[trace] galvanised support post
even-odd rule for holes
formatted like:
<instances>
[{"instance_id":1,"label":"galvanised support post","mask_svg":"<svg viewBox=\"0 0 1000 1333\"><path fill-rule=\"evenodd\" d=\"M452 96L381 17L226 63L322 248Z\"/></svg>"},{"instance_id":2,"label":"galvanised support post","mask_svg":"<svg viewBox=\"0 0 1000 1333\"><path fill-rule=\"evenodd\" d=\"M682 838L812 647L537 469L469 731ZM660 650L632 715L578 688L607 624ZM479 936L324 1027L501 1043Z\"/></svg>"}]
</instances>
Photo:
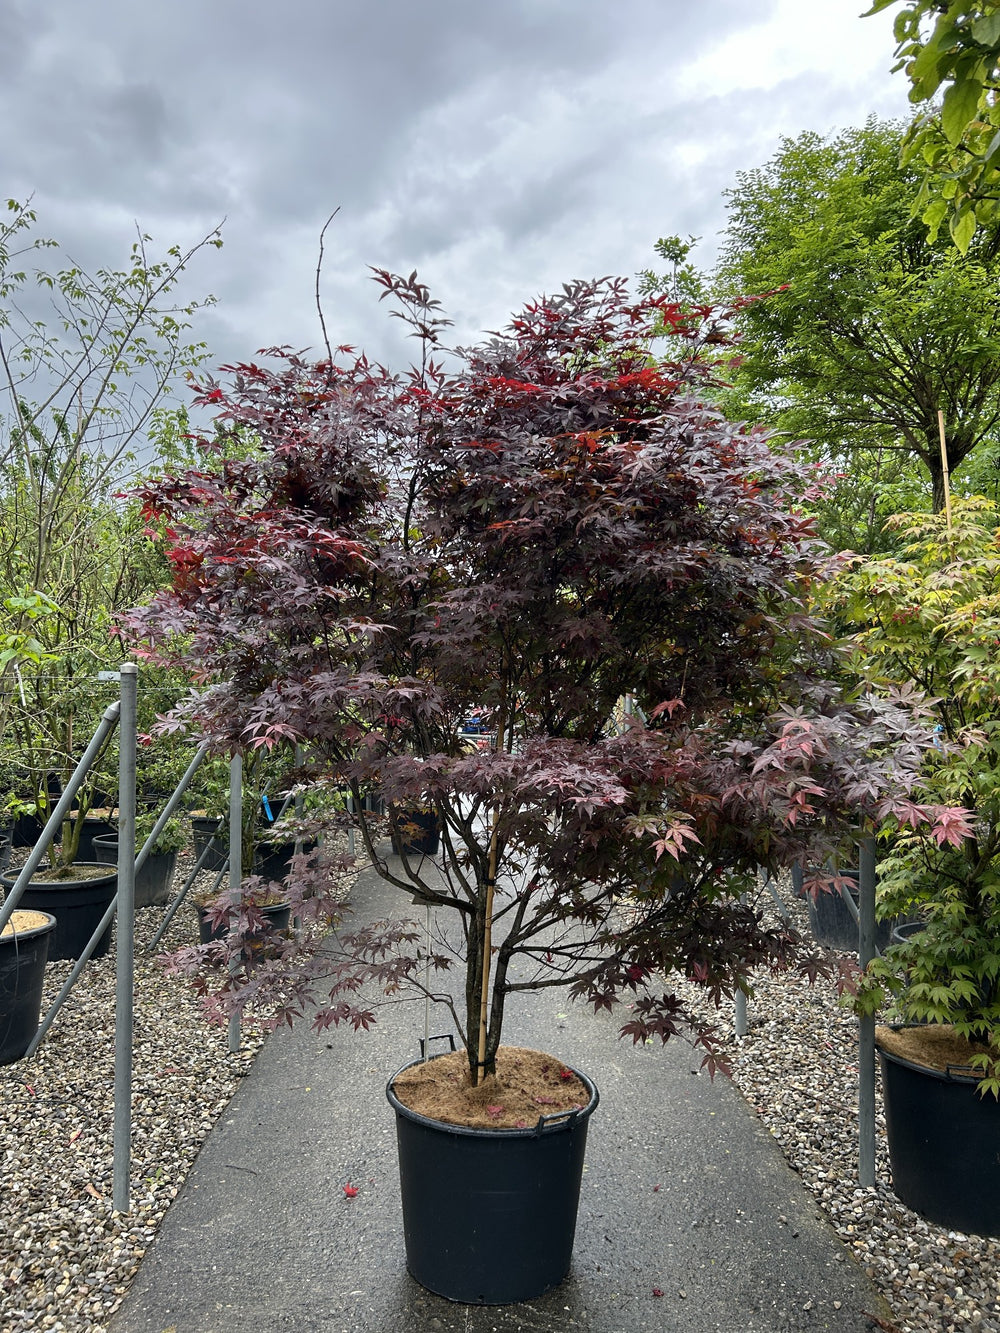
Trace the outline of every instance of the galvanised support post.
<instances>
[{"instance_id":1,"label":"galvanised support post","mask_svg":"<svg viewBox=\"0 0 1000 1333\"><path fill-rule=\"evenodd\" d=\"M242 785L243 765L242 756L237 754L232 757L230 768L229 841L229 885L235 902L241 886L243 853L242 844ZM230 1017L228 1031L230 1053L237 1053L240 1048L240 1015L237 1009ZM230 970L235 973L236 965L235 959L230 965Z\"/></svg>"},{"instance_id":2,"label":"galvanised support post","mask_svg":"<svg viewBox=\"0 0 1000 1333\"><path fill-rule=\"evenodd\" d=\"M121 705L119 735L119 841L117 898L118 908L116 970L114 1121L113 1146L113 1206L120 1213L130 1212L130 1167L134 992L134 969L136 788L137 666L126 662L121 668Z\"/></svg>"},{"instance_id":3,"label":"galvanised support post","mask_svg":"<svg viewBox=\"0 0 1000 1333\"><path fill-rule=\"evenodd\" d=\"M742 990L737 990L735 996L735 1034L737 1038L746 1037L748 1030L747 997ZM746 904L747 896L744 892L740 898L741 904Z\"/></svg>"},{"instance_id":4,"label":"galvanised support post","mask_svg":"<svg viewBox=\"0 0 1000 1333\"><path fill-rule=\"evenodd\" d=\"M86 750L69 780L38 841L28 857L14 885L8 892L0 911L0 932L6 924L22 897L25 889L42 859L48 846L57 834L66 815L72 807L83 779L101 750L109 734L119 720L120 702L116 701L106 709Z\"/></svg>"},{"instance_id":5,"label":"galvanised support post","mask_svg":"<svg viewBox=\"0 0 1000 1333\"><path fill-rule=\"evenodd\" d=\"M859 1019L859 1182L860 1186L875 1186L875 1173L875 1015L862 1015ZM876 954L875 886L876 874L875 839L869 834L860 840L859 887L859 961L863 970Z\"/></svg>"}]
</instances>

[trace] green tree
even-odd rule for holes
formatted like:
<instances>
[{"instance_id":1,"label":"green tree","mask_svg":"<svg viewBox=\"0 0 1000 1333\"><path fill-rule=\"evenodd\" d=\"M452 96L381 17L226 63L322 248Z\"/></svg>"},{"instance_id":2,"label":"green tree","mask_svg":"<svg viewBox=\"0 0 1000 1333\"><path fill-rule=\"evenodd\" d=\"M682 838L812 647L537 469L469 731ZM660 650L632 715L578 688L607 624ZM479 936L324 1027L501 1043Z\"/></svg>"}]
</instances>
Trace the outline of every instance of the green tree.
<instances>
[{"instance_id":1,"label":"green tree","mask_svg":"<svg viewBox=\"0 0 1000 1333\"><path fill-rule=\"evenodd\" d=\"M118 493L165 430L162 411L172 390L204 361L205 346L190 339L190 323L203 302L177 300L176 291L187 264L203 246L222 244L215 231L185 252L175 246L158 259L151 254L149 237L139 234L124 268L87 271L61 258L58 245L35 235L36 216L28 204L10 200L0 227L0 641L13 651L0 653L0 713L7 712L3 749L32 773L31 781L44 803L46 771L68 771L92 722L106 702L93 689L96 672L121 660L112 617L165 581L167 565L144 536L138 506L124 502ZM33 258L55 252L56 262L48 268L32 267Z\"/></svg>"},{"instance_id":2,"label":"green tree","mask_svg":"<svg viewBox=\"0 0 1000 1333\"><path fill-rule=\"evenodd\" d=\"M928 104L926 112L913 123L904 145L903 159L916 165L920 174L915 210L929 226L933 238L946 217L954 242L964 254L980 226L995 230L1000 211L1000 0L907 0L895 17L896 70L904 69L911 82L911 102ZM876 0L868 14L881 12L900 0Z\"/></svg>"},{"instance_id":3,"label":"green tree","mask_svg":"<svg viewBox=\"0 0 1000 1333\"><path fill-rule=\"evenodd\" d=\"M742 353L727 406L746 418L765 421L792 437L813 440L816 460L843 479L824 515L831 541L872 550L886 516L903 508L942 507L945 493L938 416L943 411L949 470L961 488L961 467L975 450L991 452L1000 418L1000 262L985 240L961 255L947 240L932 241L910 207L915 181L913 169L899 164L904 127L870 119L863 128L853 128L827 139L811 133L783 141L779 152L763 167L740 173L728 194L729 220L716 277L717 295L726 300L772 292L735 313Z\"/></svg>"}]
</instances>

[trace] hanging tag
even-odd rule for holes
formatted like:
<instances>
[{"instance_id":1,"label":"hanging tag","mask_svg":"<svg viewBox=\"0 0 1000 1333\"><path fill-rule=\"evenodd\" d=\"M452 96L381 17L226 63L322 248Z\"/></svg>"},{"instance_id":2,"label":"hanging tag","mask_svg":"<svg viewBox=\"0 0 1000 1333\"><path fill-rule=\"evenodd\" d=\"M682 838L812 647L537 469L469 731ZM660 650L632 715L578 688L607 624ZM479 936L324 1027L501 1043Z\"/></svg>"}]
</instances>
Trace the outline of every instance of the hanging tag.
<instances>
[{"instance_id":1,"label":"hanging tag","mask_svg":"<svg viewBox=\"0 0 1000 1333\"><path fill-rule=\"evenodd\" d=\"M268 798L266 794L262 794L261 800L264 811L268 821L274 823L274 817Z\"/></svg>"}]
</instances>

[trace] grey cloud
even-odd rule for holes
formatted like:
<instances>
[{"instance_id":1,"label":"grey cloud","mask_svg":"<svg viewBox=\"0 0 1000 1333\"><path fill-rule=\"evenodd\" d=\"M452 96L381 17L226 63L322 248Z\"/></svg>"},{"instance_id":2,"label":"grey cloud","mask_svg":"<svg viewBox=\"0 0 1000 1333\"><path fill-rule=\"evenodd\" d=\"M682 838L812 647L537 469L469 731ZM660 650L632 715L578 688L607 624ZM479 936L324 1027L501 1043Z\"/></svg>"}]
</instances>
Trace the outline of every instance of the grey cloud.
<instances>
[{"instance_id":1,"label":"grey cloud","mask_svg":"<svg viewBox=\"0 0 1000 1333\"><path fill-rule=\"evenodd\" d=\"M191 294L214 289L221 302L199 325L217 360L245 357L267 341L316 346L319 334L312 298L318 231L329 211L342 206L330 235L324 281L335 339L370 344L376 356L405 356L408 349L367 280L366 264L421 270L456 316L456 341L502 322L511 307L571 277L633 271L651 262L654 238L670 230L702 234L708 247L724 216L721 195L737 168L754 165L772 153L778 131L797 133L815 112L845 121L843 89L810 78L763 95L714 86L685 104L672 89L670 75L725 36L764 19L778 1L715 0L696 7L678 0L285 0L279 8L247 0L171 0L171 5L137 4L132 0L0 0L0 116L19 130L5 139L3 191L20 197L34 189L41 233L55 234L83 263L122 265L137 222L164 244L189 243L227 215L225 250L199 258L190 275ZM868 109L863 90L856 120ZM692 165L692 144L705 156Z\"/></svg>"}]
</instances>

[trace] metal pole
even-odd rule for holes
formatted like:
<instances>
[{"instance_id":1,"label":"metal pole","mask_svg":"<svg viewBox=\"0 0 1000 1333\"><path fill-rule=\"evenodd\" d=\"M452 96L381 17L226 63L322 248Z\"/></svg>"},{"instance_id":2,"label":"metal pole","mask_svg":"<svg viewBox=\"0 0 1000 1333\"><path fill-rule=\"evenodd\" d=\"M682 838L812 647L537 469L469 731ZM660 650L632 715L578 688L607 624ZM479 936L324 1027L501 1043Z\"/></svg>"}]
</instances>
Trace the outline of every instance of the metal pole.
<instances>
[{"instance_id":1,"label":"metal pole","mask_svg":"<svg viewBox=\"0 0 1000 1333\"><path fill-rule=\"evenodd\" d=\"M229 885L235 902L242 882L242 785L243 763L241 754L236 754L231 758L230 771L229 837ZM230 1053L237 1053L240 1048L240 1014L236 1009L230 1017L228 1031ZM230 963L230 972L235 972L237 966L235 960Z\"/></svg>"},{"instance_id":2,"label":"metal pole","mask_svg":"<svg viewBox=\"0 0 1000 1333\"><path fill-rule=\"evenodd\" d=\"M135 864L136 871L142 868L158 838L180 802L181 798L195 773L203 761L208 749L208 742L204 742L199 748L157 820L150 834L136 857Z\"/></svg>"},{"instance_id":3,"label":"metal pole","mask_svg":"<svg viewBox=\"0 0 1000 1333\"><path fill-rule=\"evenodd\" d=\"M7 893L0 911L0 932L7 923L44 855L46 849L57 833L66 815L72 806L82 781L118 720L121 702L115 701L106 710L86 750L69 780L63 793L45 826L39 839L29 855L14 885Z\"/></svg>"},{"instance_id":4,"label":"metal pole","mask_svg":"<svg viewBox=\"0 0 1000 1333\"><path fill-rule=\"evenodd\" d=\"M876 1182L875 1173L875 1019L873 1014L859 1017L859 1185L874 1186ZM859 961L864 969L875 955L875 839L869 835L860 840L859 885Z\"/></svg>"},{"instance_id":5,"label":"metal pole","mask_svg":"<svg viewBox=\"0 0 1000 1333\"><path fill-rule=\"evenodd\" d=\"M134 889L135 883L137 683L137 666L126 662L121 668L121 706L119 736L119 803L118 910L116 972L114 1119L113 1150L113 1206L119 1213L130 1212L130 1192L129 1188L134 1004L134 932L135 916Z\"/></svg>"},{"instance_id":6,"label":"metal pole","mask_svg":"<svg viewBox=\"0 0 1000 1333\"><path fill-rule=\"evenodd\" d=\"M738 1039L746 1036L748 1031L747 998L743 990L737 990L735 996L735 1009L734 1020L735 1034ZM740 898L740 902L745 905L747 901L747 896L744 892Z\"/></svg>"}]
</instances>

